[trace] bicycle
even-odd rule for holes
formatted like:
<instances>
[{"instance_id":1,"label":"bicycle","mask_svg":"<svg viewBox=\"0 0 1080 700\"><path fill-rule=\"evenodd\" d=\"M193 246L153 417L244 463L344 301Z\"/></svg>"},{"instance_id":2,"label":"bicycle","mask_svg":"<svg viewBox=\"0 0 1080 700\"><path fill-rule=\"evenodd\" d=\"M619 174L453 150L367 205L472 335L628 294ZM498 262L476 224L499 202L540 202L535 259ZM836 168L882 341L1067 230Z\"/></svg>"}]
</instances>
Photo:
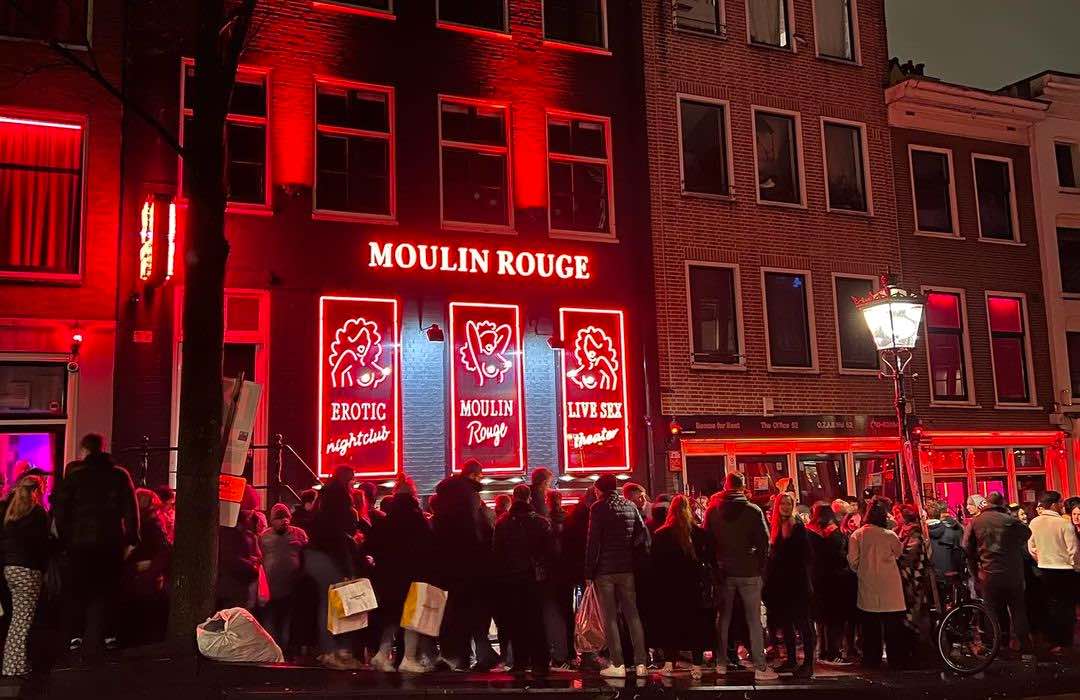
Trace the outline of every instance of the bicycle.
<instances>
[{"instance_id":1,"label":"bicycle","mask_svg":"<svg viewBox=\"0 0 1080 700\"><path fill-rule=\"evenodd\" d=\"M943 616L936 626L936 644L938 653L947 668L960 675L974 675L984 670L992 664L1000 650L1001 632L995 615L980 598L974 596L957 575L953 574L949 576L952 592L951 603L942 605Z\"/></svg>"}]
</instances>

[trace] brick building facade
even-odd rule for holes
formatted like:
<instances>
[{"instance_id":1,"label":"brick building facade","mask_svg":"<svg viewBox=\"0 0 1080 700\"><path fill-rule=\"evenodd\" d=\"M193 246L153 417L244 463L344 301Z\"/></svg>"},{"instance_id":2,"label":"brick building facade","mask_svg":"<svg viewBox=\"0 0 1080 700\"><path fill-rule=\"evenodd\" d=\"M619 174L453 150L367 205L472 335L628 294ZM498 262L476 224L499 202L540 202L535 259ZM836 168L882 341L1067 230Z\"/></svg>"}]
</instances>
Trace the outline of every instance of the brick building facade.
<instances>
[{"instance_id":1,"label":"brick building facade","mask_svg":"<svg viewBox=\"0 0 1080 700\"><path fill-rule=\"evenodd\" d=\"M84 71L68 63L42 41L46 39L64 42L80 59L95 61L106 81L120 85L122 39L121 2L83 2L37 2L28 16L6 6L0 9L0 182L0 482L7 484L28 464L52 471L77 455L79 435L92 431L109 436L112 428L118 216L121 173L116 163L121 144L121 104Z\"/></svg>"}]
</instances>

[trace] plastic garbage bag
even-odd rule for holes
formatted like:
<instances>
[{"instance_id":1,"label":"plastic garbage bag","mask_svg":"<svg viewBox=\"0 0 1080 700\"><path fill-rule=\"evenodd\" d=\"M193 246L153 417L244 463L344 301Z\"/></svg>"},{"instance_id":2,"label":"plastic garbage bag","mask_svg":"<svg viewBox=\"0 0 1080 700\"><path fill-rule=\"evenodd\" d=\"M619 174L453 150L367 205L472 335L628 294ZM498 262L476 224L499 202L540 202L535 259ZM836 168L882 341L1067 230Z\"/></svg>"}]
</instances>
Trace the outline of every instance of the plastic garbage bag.
<instances>
[{"instance_id":1,"label":"plastic garbage bag","mask_svg":"<svg viewBox=\"0 0 1080 700\"><path fill-rule=\"evenodd\" d=\"M596 653L605 647L606 643L601 610L594 584L589 584L585 590L575 617L575 648L580 653Z\"/></svg>"},{"instance_id":2,"label":"plastic garbage bag","mask_svg":"<svg viewBox=\"0 0 1080 700\"><path fill-rule=\"evenodd\" d=\"M227 662L243 662L280 663L284 661L283 653L270 634L262 627L251 613L243 608L229 608L218 612L196 628L197 645L200 653L210 659Z\"/></svg>"}]
</instances>

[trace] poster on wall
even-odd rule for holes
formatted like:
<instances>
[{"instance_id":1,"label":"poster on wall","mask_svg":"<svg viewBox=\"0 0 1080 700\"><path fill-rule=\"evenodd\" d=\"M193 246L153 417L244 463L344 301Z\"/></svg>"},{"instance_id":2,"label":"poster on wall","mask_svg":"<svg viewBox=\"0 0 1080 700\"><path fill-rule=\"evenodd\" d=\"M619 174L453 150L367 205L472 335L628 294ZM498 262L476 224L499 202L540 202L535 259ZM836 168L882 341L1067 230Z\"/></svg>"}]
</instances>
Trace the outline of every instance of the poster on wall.
<instances>
[{"instance_id":1,"label":"poster on wall","mask_svg":"<svg viewBox=\"0 0 1080 700\"><path fill-rule=\"evenodd\" d=\"M399 325L397 299L384 299L324 296L320 298L320 315L318 415L319 419L318 470L320 475L329 476L338 465L347 465L353 468L359 478L394 476L399 472L401 451L400 388L401 353L398 333Z\"/></svg>"},{"instance_id":2,"label":"poster on wall","mask_svg":"<svg viewBox=\"0 0 1080 700\"><path fill-rule=\"evenodd\" d=\"M565 308L559 309L559 325L563 346L561 367L563 434L563 464L565 472L606 472L630 470L630 452L625 357L624 317L620 310Z\"/></svg>"},{"instance_id":3,"label":"poster on wall","mask_svg":"<svg viewBox=\"0 0 1080 700\"><path fill-rule=\"evenodd\" d=\"M450 304L451 424L452 471L458 472L469 459L477 459L488 473L522 472L526 463L525 450L523 379L523 356L520 326L520 308L514 305L454 302Z\"/></svg>"}]
</instances>

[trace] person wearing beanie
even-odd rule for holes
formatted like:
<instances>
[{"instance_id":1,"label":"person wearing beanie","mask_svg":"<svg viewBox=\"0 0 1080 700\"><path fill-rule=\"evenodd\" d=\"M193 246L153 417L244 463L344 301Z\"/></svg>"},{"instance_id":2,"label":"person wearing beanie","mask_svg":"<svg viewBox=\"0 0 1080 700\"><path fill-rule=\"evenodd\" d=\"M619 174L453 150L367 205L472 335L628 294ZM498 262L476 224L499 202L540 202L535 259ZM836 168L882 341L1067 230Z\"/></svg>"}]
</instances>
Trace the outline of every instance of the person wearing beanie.
<instances>
[{"instance_id":1,"label":"person wearing beanie","mask_svg":"<svg viewBox=\"0 0 1080 700\"><path fill-rule=\"evenodd\" d=\"M263 565L269 585L270 599L260 611L260 617L263 625L283 650L288 648L293 615L295 590L302 571L301 552L308 542L308 537L305 531L291 524L291 508L283 503L277 503L272 507L269 525L260 535L260 544L263 555Z\"/></svg>"}]
</instances>

